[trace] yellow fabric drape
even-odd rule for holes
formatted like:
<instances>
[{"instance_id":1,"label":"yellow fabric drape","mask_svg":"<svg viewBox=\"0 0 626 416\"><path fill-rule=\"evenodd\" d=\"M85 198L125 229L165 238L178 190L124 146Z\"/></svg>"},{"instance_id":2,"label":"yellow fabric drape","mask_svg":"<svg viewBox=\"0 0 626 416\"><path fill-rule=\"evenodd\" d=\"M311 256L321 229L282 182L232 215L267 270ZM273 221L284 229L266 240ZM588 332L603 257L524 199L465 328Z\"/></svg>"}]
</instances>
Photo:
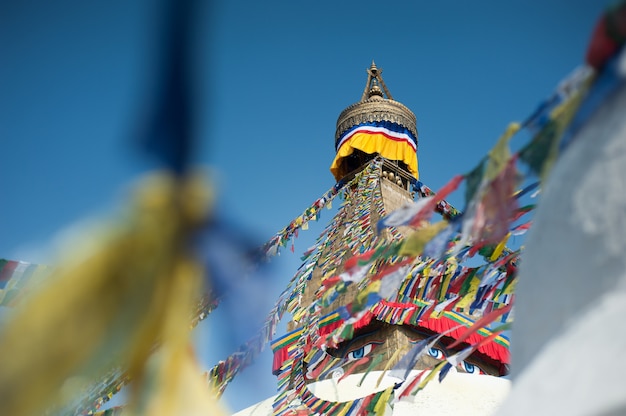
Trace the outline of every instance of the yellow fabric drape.
<instances>
[{"instance_id":1,"label":"yellow fabric drape","mask_svg":"<svg viewBox=\"0 0 626 416\"><path fill-rule=\"evenodd\" d=\"M411 174L417 179L419 178L417 155L415 150L406 142L392 140L381 133L370 133L360 132L355 134L339 148L330 168L331 172L337 180L341 179L342 172L340 170L341 160L353 153L355 149L371 154L376 153L389 160L396 160L404 162L408 167Z\"/></svg>"}]
</instances>

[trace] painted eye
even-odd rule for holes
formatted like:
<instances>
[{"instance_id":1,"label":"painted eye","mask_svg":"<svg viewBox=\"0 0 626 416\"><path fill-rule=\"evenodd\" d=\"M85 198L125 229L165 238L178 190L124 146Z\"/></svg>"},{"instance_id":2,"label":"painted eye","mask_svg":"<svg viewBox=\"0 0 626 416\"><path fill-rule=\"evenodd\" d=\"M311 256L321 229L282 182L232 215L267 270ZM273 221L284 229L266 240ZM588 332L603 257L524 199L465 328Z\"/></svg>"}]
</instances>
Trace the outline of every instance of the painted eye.
<instances>
[{"instance_id":1,"label":"painted eye","mask_svg":"<svg viewBox=\"0 0 626 416\"><path fill-rule=\"evenodd\" d=\"M466 373L473 374L486 374L481 368L465 361L464 361L459 365Z\"/></svg>"},{"instance_id":2,"label":"painted eye","mask_svg":"<svg viewBox=\"0 0 626 416\"><path fill-rule=\"evenodd\" d=\"M428 351L429 355L435 358L435 359L442 360L444 359L444 356L443 351L437 348L430 348Z\"/></svg>"},{"instance_id":3,"label":"painted eye","mask_svg":"<svg viewBox=\"0 0 626 416\"><path fill-rule=\"evenodd\" d=\"M364 357L370 353L374 346L374 344L373 343L369 343L364 345L357 349L351 351L347 353L346 358L350 361L352 361L360 359Z\"/></svg>"}]
</instances>

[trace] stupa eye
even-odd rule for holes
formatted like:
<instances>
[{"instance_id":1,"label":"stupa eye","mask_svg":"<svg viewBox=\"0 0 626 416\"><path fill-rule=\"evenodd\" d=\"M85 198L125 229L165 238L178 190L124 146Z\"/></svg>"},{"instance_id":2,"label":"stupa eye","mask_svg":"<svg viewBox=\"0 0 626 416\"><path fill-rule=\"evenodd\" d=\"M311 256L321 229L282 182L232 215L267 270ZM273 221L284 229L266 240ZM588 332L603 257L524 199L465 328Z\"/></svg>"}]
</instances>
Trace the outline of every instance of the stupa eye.
<instances>
[{"instance_id":1,"label":"stupa eye","mask_svg":"<svg viewBox=\"0 0 626 416\"><path fill-rule=\"evenodd\" d=\"M428 354L436 359L441 360L445 359L443 351L437 348L431 348L428 350Z\"/></svg>"},{"instance_id":2,"label":"stupa eye","mask_svg":"<svg viewBox=\"0 0 626 416\"><path fill-rule=\"evenodd\" d=\"M462 361L459 365L463 371L464 370L466 373L473 374L486 374L481 368L473 364L469 363L465 361Z\"/></svg>"},{"instance_id":3,"label":"stupa eye","mask_svg":"<svg viewBox=\"0 0 626 416\"><path fill-rule=\"evenodd\" d=\"M347 360L352 361L360 359L368 355L376 345L375 343L369 343L362 346L347 353L346 358Z\"/></svg>"}]
</instances>

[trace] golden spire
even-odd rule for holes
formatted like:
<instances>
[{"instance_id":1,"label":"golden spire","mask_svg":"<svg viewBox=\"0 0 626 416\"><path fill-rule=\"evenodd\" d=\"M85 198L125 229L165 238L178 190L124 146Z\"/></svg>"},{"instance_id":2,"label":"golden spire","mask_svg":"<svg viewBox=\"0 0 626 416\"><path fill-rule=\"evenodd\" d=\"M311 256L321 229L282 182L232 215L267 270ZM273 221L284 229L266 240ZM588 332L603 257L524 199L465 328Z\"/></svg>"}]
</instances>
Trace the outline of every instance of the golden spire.
<instances>
[{"instance_id":1,"label":"golden spire","mask_svg":"<svg viewBox=\"0 0 626 416\"><path fill-rule=\"evenodd\" d=\"M387 99L394 100L390 93L382 77L382 68L380 69L377 68L373 59L372 64L366 71L368 75L364 91L361 98L361 102L365 101L373 95L377 95L383 97L382 91L380 90L380 86L382 86Z\"/></svg>"}]
</instances>

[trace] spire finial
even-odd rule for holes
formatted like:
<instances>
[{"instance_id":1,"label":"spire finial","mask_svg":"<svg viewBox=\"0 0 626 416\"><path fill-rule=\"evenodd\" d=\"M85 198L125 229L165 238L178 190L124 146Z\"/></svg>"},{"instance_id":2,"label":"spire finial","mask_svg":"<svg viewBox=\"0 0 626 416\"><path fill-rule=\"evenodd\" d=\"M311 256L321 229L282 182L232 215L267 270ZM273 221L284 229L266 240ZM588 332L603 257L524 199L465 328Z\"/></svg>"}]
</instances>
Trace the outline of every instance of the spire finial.
<instances>
[{"instance_id":1,"label":"spire finial","mask_svg":"<svg viewBox=\"0 0 626 416\"><path fill-rule=\"evenodd\" d=\"M372 60L372 63L370 67L370 71L373 72L377 72L377 68L374 60Z\"/></svg>"},{"instance_id":2,"label":"spire finial","mask_svg":"<svg viewBox=\"0 0 626 416\"><path fill-rule=\"evenodd\" d=\"M368 99L373 96L383 96L382 92L379 86L382 86L387 99L393 99L390 93L383 80L382 75L383 70L378 68L377 67L374 60L372 60L372 64L366 71L368 74L368 76L363 94L362 93L361 101L364 101Z\"/></svg>"}]
</instances>

